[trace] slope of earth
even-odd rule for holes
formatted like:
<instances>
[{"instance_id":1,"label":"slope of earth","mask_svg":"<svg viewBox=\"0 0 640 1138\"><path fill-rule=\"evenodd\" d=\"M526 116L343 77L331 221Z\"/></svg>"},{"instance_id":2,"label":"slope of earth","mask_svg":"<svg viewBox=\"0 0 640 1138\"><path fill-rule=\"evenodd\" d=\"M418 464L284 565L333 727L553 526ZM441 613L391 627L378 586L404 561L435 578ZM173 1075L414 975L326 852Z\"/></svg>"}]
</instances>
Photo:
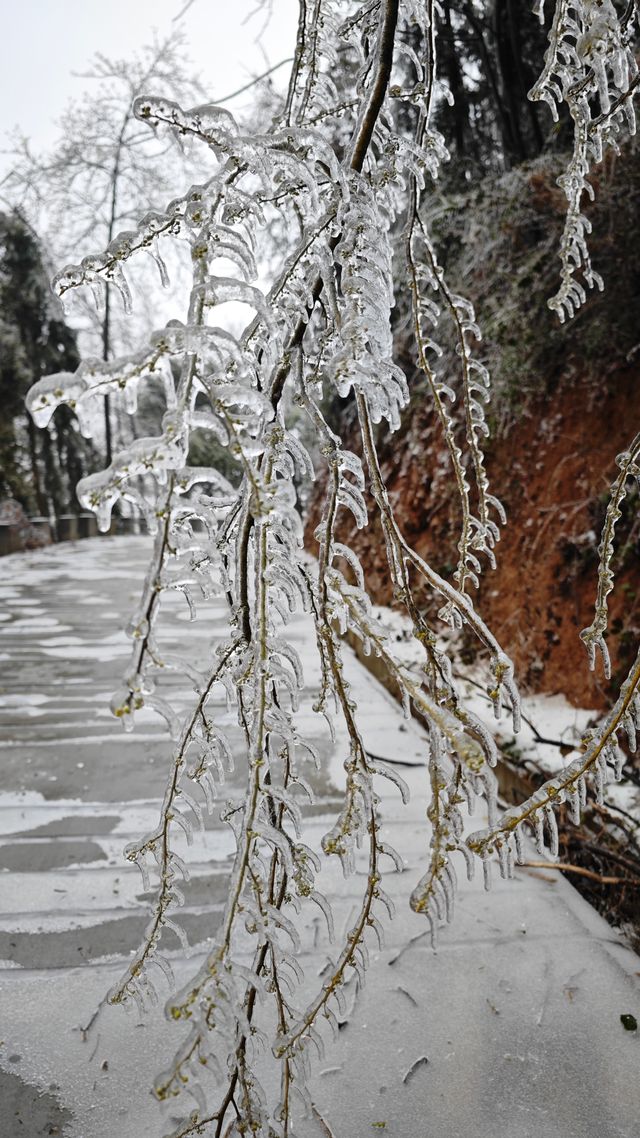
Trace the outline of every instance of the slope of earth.
<instances>
[{"instance_id":1,"label":"slope of earth","mask_svg":"<svg viewBox=\"0 0 640 1138\"><path fill-rule=\"evenodd\" d=\"M616 473L614 457L627 446L637 407L637 376L629 370L621 374L615 388L568 384L559 392L532 401L507 433L492 443L487 460L489 479L505 506L508 521L496 550L498 567L492 572L486 564L476 605L507 652L513 657L523 690L564 694L576 707L605 707L635 654L640 628L637 538L631 519L626 524L617 561L617 585L611 601L613 674L611 686L603 682L601 672L591 673L578 635L592 620L597 578L597 545L610 485ZM435 428L428 421L428 410L422 407L414 414L395 457L386 454L383 468L388 480L389 496L403 532L417 550L441 575L450 577L455 563L458 507ZM383 539L376 525L348 536L363 563L376 602L392 602Z\"/></svg>"}]
</instances>

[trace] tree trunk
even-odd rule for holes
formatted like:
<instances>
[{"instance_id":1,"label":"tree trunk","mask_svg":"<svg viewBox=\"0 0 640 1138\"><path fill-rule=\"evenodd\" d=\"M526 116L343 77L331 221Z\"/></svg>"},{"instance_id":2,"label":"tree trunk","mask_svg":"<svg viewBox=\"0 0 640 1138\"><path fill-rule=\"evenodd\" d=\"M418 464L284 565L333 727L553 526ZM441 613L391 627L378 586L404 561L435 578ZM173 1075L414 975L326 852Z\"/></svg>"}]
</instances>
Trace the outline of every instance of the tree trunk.
<instances>
[{"instance_id":1,"label":"tree trunk","mask_svg":"<svg viewBox=\"0 0 640 1138\"><path fill-rule=\"evenodd\" d=\"M465 134L469 133L465 128L469 127L468 110L461 68L459 62L459 55L456 49L453 29L451 19L450 2L443 4L444 16L443 40L445 48L444 56L448 82L454 99L453 118L454 137L456 154L460 158L465 157Z\"/></svg>"},{"instance_id":2,"label":"tree trunk","mask_svg":"<svg viewBox=\"0 0 640 1138\"><path fill-rule=\"evenodd\" d=\"M35 427L30 415L27 415L27 424L32 475L33 485L35 497L39 514L43 517L49 517L49 510L46 497L43 492L38 463L38 451L36 431Z\"/></svg>"},{"instance_id":3,"label":"tree trunk","mask_svg":"<svg viewBox=\"0 0 640 1138\"><path fill-rule=\"evenodd\" d=\"M105 311L102 326L102 332L103 360L108 361L110 353L110 289L108 283L106 286ZM106 465L110 467L112 460L112 436L110 406L110 398L108 394L104 398L105 430L105 441Z\"/></svg>"}]
</instances>

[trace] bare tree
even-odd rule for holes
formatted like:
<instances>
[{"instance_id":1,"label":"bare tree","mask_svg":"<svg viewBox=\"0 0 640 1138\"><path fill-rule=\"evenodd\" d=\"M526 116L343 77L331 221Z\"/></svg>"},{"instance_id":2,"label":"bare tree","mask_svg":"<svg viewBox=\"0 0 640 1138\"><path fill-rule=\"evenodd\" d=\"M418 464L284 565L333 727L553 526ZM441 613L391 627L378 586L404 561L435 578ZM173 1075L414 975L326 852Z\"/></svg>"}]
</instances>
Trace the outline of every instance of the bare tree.
<instances>
[{"instance_id":1,"label":"bare tree","mask_svg":"<svg viewBox=\"0 0 640 1138\"><path fill-rule=\"evenodd\" d=\"M189 160L172 139L160 143L133 117L133 102L143 92L171 93L177 98L191 102L202 94L185 56L181 36L176 34L153 43L132 59L109 59L98 53L90 70L81 77L95 85L95 92L88 98L72 102L60 121L60 138L49 154L35 154L24 137L16 143L14 167L2 186L5 194L29 219L43 241L50 263L57 263L111 242L116 232L135 222L143 209L167 196L181 172L186 183L189 176ZM86 327L94 329L103 361L109 360L130 343L130 334L112 303L112 290L107 286L101 313L92 302L82 305L81 317ZM108 465L113 459L113 427L109 396L104 396L105 453Z\"/></svg>"}]
</instances>

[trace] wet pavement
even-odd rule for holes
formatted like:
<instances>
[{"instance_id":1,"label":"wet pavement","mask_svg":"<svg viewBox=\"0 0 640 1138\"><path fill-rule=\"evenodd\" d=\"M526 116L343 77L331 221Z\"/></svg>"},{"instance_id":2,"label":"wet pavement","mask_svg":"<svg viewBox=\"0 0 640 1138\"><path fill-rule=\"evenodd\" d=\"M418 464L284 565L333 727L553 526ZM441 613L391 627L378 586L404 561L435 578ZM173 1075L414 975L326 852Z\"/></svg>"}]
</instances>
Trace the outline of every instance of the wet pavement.
<instances>
[{"instance_id":1,"label":"wet pavement","mask_svg":"<svg viewBox=\"0 0 640 1138\"><path fill-rule=\"evenodd\" d=\"M157 716L143 713L133 734L125 734L109 710L109 699L125 667L130 643L120 629L135 607L145 570L147 538L101 538L0 560L0 1098L0 1138L59 1134L73 1138L160 1138L177 1118L176 1103L161 1108L147 1090L178 1044L182 1034L155 1010L141 1023L118 1008L104 1007L86 1041L79 1025L86 1024L142 935L149 905L138 871L122 859L122 847L156 822L169 747ZM394 789L380 779L388 839L402 854L406 871L388 873L385 885L398 907L383 949L374 948L367 986L346 1026L317 1067L312 1094L336 1138L359 1138L379 1132L404 1138L637 1138L640 1113L638 1033L625 1031L619 1016L640 1013L637 984L640 961L560 876L519 869L513 882L499 882L488 896L477 881L461 886L454 923L442 932L438 955L432 953L422 922L406 904L425 861L428 841L424 820L424 739L418 724L405 722L396 704L349 654L348 674L363 715L365 740L374 752L418 764L407 774L413 801L404 810ZM224 901L232 838L214 814L189 851L191 874L181 918L194 952L187 963L178 944L170 952L179 983L193 971L217 925ZM162 641L178 651L187 634L195 661L205 662L222 630L222 612L213 604L204 607L198 622L191 625L185 600L176 594L166 606ZM325 766L305 838L315 849L336 809L342 739L333 747L326 732L303 707ZM333 865L324 872L324 891L336 899L336 927L348 927L362 884L362 866L347 882ZM309 918L303 933L302 962L314 987L330 952L318 922ZM310 690L316 680L308 626L304 618L291 625ZM242 785L241 745L222 702L217 710L239 759L228 792ZM327 1134L315 1120L302 1121L294 1138ZM178 703L190 697L174 676L165 679Z\"/></svg>"}]
</instances>

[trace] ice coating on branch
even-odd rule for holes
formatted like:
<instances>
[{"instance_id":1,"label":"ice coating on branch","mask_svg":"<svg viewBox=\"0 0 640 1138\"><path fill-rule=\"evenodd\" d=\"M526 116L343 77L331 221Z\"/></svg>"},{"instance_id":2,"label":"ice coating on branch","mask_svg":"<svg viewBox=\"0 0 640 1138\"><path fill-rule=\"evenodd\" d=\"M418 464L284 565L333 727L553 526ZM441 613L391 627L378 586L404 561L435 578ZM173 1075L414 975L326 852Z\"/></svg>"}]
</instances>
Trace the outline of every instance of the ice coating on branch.
<instances>
[{"instance_id":1,"label":"ice coating on branch","mask_svg":"<svg viewBox=\"0 0 640 1138\"><path fill-rule=\"evenodd\" d=\"M365 397L373 422L386 418L392 430L396 430L400 422L400 410L408 403L409 393L404 372L393 362L390 323L390 311L394 304L390 245L387 239L388 224L382 216L375 198L363 180L353 175L349 199L338 219L342 235L336 249L336 257L342 271L339 305L341 312L341 346L329 362L329 372L339 394L344 397L352 389Z\"/></svg>"},{"instance_id":2,"label":"ice coating on branch","mask_svg":"<svg viewBox=\"0 0 640 1138\"><path fill-rule=\"evenodd\" d=\"M235 231L227 225L217 224L212 234L210 246L210 254L212 258L223 257L233 261L242 274L246 281L252 281L258 274L253 250L241 232Z\"/></svg>"},{"instance_id":3,"label":"ice coating on branch","mask_svg":"<svg viewBox=\"0 0 640 1138\"><path fill-rule=\"evenodd\" d=\"M449 288L424 224L421 195L447 153L430 121L433 99L442 97L433 54L433 7L412 0L396 5L366 4L350 11L338 0L301 5L298 44L288 94L274 122L259 131L239 126L222 106L184 107L151 95L134 104L139 121L204 141L213 173L115 237L109 246L58 275L57 292L112 283L130 304L125 273L140 254L154 257L164 285L163 248L184 241L194 275L187 296L176 295L172 318L139 351L115 361L86 361L76 373L35 389L30 408L43 424L59 401L102 412L101 396L132 413L139 391L163 395L162 430L119 449L110 467L79 485L80 498L107 528L113 506L123 499L141 513L154 536L151 563L128 630L131 655L111 708L128 731L146 705L165 726L167 773L157 822L125 852L156 893L144 939L109 996L114 1003L152 1003L160 975L171 980L165 954L187 939L175 915L188 869L179 853L207 812L221 816L234 851L216 935L201 966L167 1004L167 1015L186 1027L184 1040L154 1093L163 1100L192 1089L200 1116L221 1133L290 1134L291 1085L303 1092L312 1047L321 1050L323 1026L345 1022L347 981L364 979L369 944L380 944L382 920L393 908L382 886L385 872L403 869L402 859L382 838L381 776L408 793L394 769L367 753L361 731L362 711L348 682L342 632L354 637L391 675L408 716L414 708L426 723L431 829L411 903L434 929L452 914L459 864L473 871L471 848L463 840L462 813L483 797L495 839L477 847L488 877L493 852L506 875L521 849L523 818L504 836L496 816L495 745L488 729L467 711L450 662L412 592L415 579L488 649L488 691L497 713L507 696L517 725L517 697L511 664L464 594L492 552L501 511L489 493L482 457L489 379L477 351L478 330L471 302ZM394 431L409 397L407 379L393 356L394 280L415 289L419 329L445 318L456 324L460 371L434 376L430 390L448 445L466 515L455 582L446 581L418 556L399 529L376 450L376 423ZM299 935L317 908L332 933L331 909L318 887L319 854L307 844L307 762L321 767L323 749L311 741L326 725L344 763L344 787L321 846L355 875L353 915L319 982L300 1000ZM370 510L381 526L395 601L407 611L422 657L417 669L406 668L372 608L364 568L349 541L346 515L366 526ZM179 647L166 642L160 617L166 595L178 591L194 621L215 596L229 619L213 629L212 650L195 664L188 652L190 625L185 621ZM303 682L298 615L315 631L318 669L312 728L309 707L297 708ZM315 562L304 550L301 505L317 472L323 501ZM353 396L354 451L349 451L324 415L336 393ZM622 762L609 739L592 762L599 785ZM556 838L548 801L533 806L531 823L552 848ZM280 1068L276 1105L270 1073L263 1088L255 1070L267 1054ZM619 719L630 740L636 731L637 704L630 695ZM585 775L578 770L566 798L577 811L585 791ZM217 1117L233 1079L236 1118ZM231 789L223 784L239 748L243 751ZM601 50L598 38L578 50L595 61ZM193 1134L201 1123L187 1119L175 1133ZM422 330L421 348L435 355L434 341ZM347 98L337 75L348 68ZM215 1076L197 1085L204 1066Z\"/></svg>"},{"instance_id":4,"label":"ice coating on branch","mask_svg":"<svg viewBox=\"0 0 640 1138\"><path fill-rule=\"evenodd\" d=\"M266 305L263 293L257 288L243 281L228 277L210 276L197 290L205 305L211 307L230 302L235 302L252 306L269 324L271 320L271 315Z\"/></svg>"},{"instance_id":5,"label":"ice coating on branch","mask_svg":"<svg viewBox=\"0 0 640 1138\"><path fill-rule=\"evenodd\" d=\"M36 426L42 428L47 426L57 407L64 403L69 404L73 409L89 389L90 385L86 379L76 373L61 372L54 375L44 377L31 387L26 398L26 406Z\"/></svg>"},{"instance_id":6,"label":"ice coating on branch","mask_svg":"<svg viewBox=\"0 0 640 1138\"><path fill-rule=\"evenodd\" d=\"M202 139L215 150L224 150L238 133L238 127L232 114L224 108L209 103L186 110L182 109L179 104L167 99L141 95L134 100L133 111L135 117L153 127L166 126L175 129L178 134L191 134Z\"/></svg>"},{"instance_id":7,"label":"ice coating on branch","mask_svg":"<svg viewBox=\"0 0 640 1138\"><path fill-rule=\"evenodd\" d=\"M270 421L274 415L274 409L268 398L259 391L253 388L234 383L221 384L217 385L212 383L207 386L213 409L228 410L235 407L250 413L250 421L254 423L256 417L265 421Z\"/></svg>"},{"instance_id":8,"label":"ice coating on branch","mask_svg":"<svg viewBox=\"0 0 640 1138\"><path fill-rule=\"evenodd\" d=\"M491 494L483 456L484 439L488 434L486 410L491 394L490 376L486 367L476 357L476 345L481 339L472 302L450 289L425 226L420 218L415 217L411 222L409 234L409 262L413 319L418 364L428 383L452 465L462 511L462 523L458 545L459 559L453 578L459 590L466 593L469 584L477 589L482 566L479 556L484 556L491 567L495 567L495 545L500 536L498 522L504 526L506 519L501 503ZM457 355L460 362L459 376L447 375L445 382L440 375L438 362L432 360L432 354L441 355L441 350L430 334L430 327L436 330L445 318L453 325ZM447 605L440 611L444 619L455 625L455 606ZM423 293L423 283L433 290L437 302ZM460 442L462 436L460 420L464 423L464 443ZM477 497L477 505L473 505L472 496Z\"/></svg>"},{"instance_id":9,"label":"ice coating on branch","mask_svg":"<svg viewBox=\"0 0 640 1138\"><path fill-rule=\"evenodd\" d=\"M600 651L606 679L611 677L611 663L608 648L604 637L608 624L608 597L614 586L614 576L612 564L615 549L614 544L615 528L622 515L622 504L627 494L629 481L634 478L637 486L640 482L640 435L636 435L628 450L617 456L616 461L620 471L610 490L610 495L598 550L599 560L597 593L594 618L592 624L581 632L580 636L588 651L590 669L595 670L596 652Z\"/></svg>"},{"instance_id":10,"label":"ice coating on branch","mask_svg":"<svg viewBox=\"0 0 640 1138\"><path fill-rule=\"evenodd\" d=\"M613 707L598 728L589 732L583 740L583 752L558 774L545 782L525 803L507 810L487 829L471 835L466 841L470 849L484 857L504 846L510 847L513 833L526 821L534 830L538 846L542 853L544 837L544 823L546 823L552 855L557 845L557 830L553 810L567 800L570 804L574 818L579 819L580 807L586 804L586 776L591 775L594 780L597 801L602 804L604 787L607 781L620 779L622 766L617 741L619 730L625 729L628 740L634 742L640 719L640 651Z\"/></svg>"},{"instance_id":11,"label":"ice coating on branch","mask_svg":"<svg viewBox=\"0 0 640 1138\"><path fill-rule=\"evenodd\" d=\"M125 313L131 314L133 305L131 291L120 263L132 249L135 237L134 233L124 233L109 246L105 254L84 257L79 266L70 265L55 276L52 283L52 287L56 295L62 300L68 291L85 284L100 283L105 285L113 284L120 295Z\"/></svg>"},{"instance_id":12,"label":"ice coating on branch","mask_svg":"<svg viewBox=\"0 0 640 1138\"><path fill-rule=\"evenodd\" d=\"M160 350L146 349L128 356L108 361L87 359L80 364L75 373L60 373L42 378L30 389L25 403L37 426L46 427L57 406L65 404L77 414L83 436L92 438L102 423L102 408L99 396L123 393L125 410L131 415L137 409L137 387L141 382L158 380L168 407L175 404L175 389L169 362L163 355L166 345Z\"/></svg>"},{"instance_id":13,"label":"ice coating on branch","mask_svg":"<svg viewBox=\"0 0 640 1138\"><path fill-rule=\"evenodd\" d=\"M600 276L592 267L587 242L591 224L581 211L583 194L594 195L588 176L591 165L601 162L606 147L618 148L618 138L624 133L635 134L636 124L633 104L634 82L638 72L633 42L638 16L635 7L620 16L611 0L558 0L556 7L542 74L529 93L530 99L546 101L556 122L559 104L566 103L573 122L574 134L573 154L568 167L558 181L567 198L567 215L560 248L561 282L559 290L548 302L561 321L571 317L586 300L587 289L604 287ZM543 6L541 2L536 10L543 20Z\"/></svg>"},{"instance_id":14,"label":"ice coating on branch","mask_svg":"<svg viewBox=\"0 0 640 1138\"><path fill-rule=\"evenodd\" d=\"M140 507L151 529L155 529L151 512L138 492L127 484L129 480L144 475L152 474L164 486L170 473L183 467L186 455L186 435L171 429L174 421L165 417L166 432L163 436L139 439L116 455L112 464L108 469L82 479L77 488L78 499L84 507L96 512L99 528L104 531L108 530L113 506L120 497L126 497Z\"/></svg>"}]
</instances>

